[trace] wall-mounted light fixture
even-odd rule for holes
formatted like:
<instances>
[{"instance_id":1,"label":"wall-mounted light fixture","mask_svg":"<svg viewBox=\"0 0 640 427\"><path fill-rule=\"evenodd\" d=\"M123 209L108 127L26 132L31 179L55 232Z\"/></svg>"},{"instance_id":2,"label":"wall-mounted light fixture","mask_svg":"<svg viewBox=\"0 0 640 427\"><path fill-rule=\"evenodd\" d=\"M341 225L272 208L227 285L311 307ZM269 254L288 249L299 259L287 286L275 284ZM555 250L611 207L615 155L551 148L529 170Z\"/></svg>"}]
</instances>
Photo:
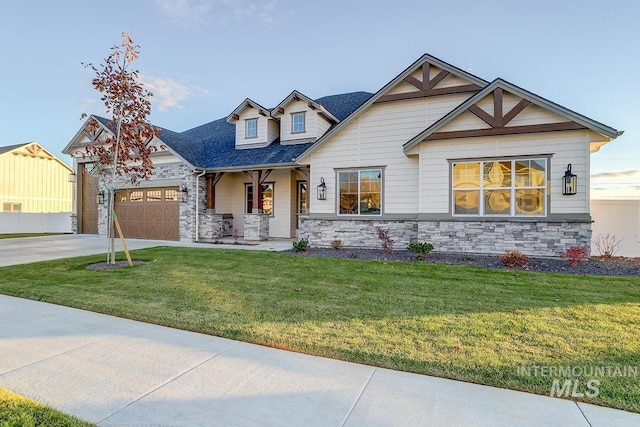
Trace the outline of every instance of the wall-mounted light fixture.
<instances>
[{"instance_id":1,"label":"wall-mounted light fixture","mask_svg":"<svg viewBox=\"0 0 640 427\"><path fill-rule=\"evenodd\" d=\"M179 190L180 196L180 200L182 203L186 203L187 202L188 190L186 185L184 184L182 184Z\"/></svg>"},{"instance_id":2,"label":"wall-mounted light fixture","mask_svg":"<svg viewBox=\"0 0 640 427\"><path fill-rule=\"evenodd\" d=\"M323 177L321 177L321 181L319 185L317 187L317 199L320 200L326 200L326 186L325 181Z\"/></svg>"},{"instance_id":3,"label":"wall-mounted light fixture","mask_svg":"<svg viewBox=\"0 0 640 427\"><path fill-rule=\"evenodd\" d=\"M563 177L562 194L565 195L575 195L577 192L577 176L571 172L572 165L568 163L567 169Z\"/></svg>"},{"instance_id":4,"label":"wall-mounted light fixture","mask_svg":"<svg viewBox=\"0 0 640 427\"><path fill-rule=\"evenodd\" d=\"M106 191L102 190L97 193L96 198L97 204L101 205L105 203L105 192Z\"/></svg>"},{"instance_id":5,"label":"wall-mounted light fixture","mask_svg":"<svg viewBox=\"0 0 640 427\"><path fill-rule=\"evenodd\" d=\"M71 172L68 176L68 182L73 183L75 182L76 178L76 176L74 172Z\"/></svg>"}]
</instances>

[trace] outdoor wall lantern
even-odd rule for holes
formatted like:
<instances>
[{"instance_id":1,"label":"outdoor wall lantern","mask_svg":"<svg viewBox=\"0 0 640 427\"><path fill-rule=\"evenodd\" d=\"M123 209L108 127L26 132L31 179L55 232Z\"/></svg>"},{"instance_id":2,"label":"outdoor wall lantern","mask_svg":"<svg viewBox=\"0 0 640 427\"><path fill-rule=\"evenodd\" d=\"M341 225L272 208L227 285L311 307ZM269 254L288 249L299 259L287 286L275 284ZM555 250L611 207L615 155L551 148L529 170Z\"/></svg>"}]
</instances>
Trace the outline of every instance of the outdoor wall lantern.
<instances>
[{"instance_id":1,"label":"outdoor wall lantern","mask_svg":"<svg viewBox=\"0 0 640 427\"><path fill-rule=\"evenodd\" d=\"M98 192L96 196L97 203L101 205L105 203L105 194L104 190L102 190Z\"/></svg>"},{"instance_id":2,"label":"outdoor wall lantern","mask_svg":"<svg viewBox=\"0 0 640 427\"><path fill-rule=\"evenodd\" d=\"M571 172L572 165L568 163L567 169L563 178L563 182L562 193L564 195L575 195L577 191L577 176Z\"/></svg>"},{"instance_id":3,"label":"outdoor wall lantern","mask_svg":"<svg viewBox=\"0 0 640 427\"><path fill-rule=\"evenodd\" d=\"M182 203L186 203L187 202L188 190L186 185L184 184L182 184L179 190L180 196L180 200Z\"/></svg>"},{"instance_id":4,"label":"outdoor wall lantern","mask_svg":"<svg viewBox=\"0 0 640 427\"><path fill-rule=\"evenodd\" d=\"M71 172L68 176L68 182L72 183L76 182L75 181L76 176L74 172Z\"/></svg>"},{"instance_id":5,"label":"outdoor wall lantern","mask_svg":"<svg viewBox=\"0 0 640 427\"><path fill-rule=\"evenodd\" d=\"M323 177L321 177L321 181L319 185L317 187L317 199L320 200L326 200L326 186L325 181Z\"/></svg>"}]
</instances>

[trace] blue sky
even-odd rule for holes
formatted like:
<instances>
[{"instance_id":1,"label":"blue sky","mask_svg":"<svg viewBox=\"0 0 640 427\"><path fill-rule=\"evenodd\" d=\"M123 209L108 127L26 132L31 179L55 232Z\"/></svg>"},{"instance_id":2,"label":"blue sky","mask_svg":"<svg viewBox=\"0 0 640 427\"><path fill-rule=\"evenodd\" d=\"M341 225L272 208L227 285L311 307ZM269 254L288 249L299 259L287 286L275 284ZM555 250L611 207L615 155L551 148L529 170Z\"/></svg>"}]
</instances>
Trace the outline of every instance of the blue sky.
<instances>
[{"instance_id":1,"label":"blue sky","mask_svg":"<svg viewBox=\"0 0 640 427\"><path fill-rule=\"evenodd\" d=\"M358 90L375 92L425 52L490 81L498 76L537 94L626 133L592 156L592 198L620 197L640 198L640 81L637 77L640 66L640 2L628 0L481 1L431 2L426 0L382 2L375 1L209 0L112 0L108 2L24 0L3 4L0 16L0 36L4 43L0 76L0 146L36 141L69 163L70 159L60 153L81 126L80 113L100 113L99 94L90 87L91 73L80 62L100 63L114 44L120 44L122 31L129 32L141 47L141 56L136 65L154 96L152 122L178 132L228 115L246 96L270 108L296 89L313 98Z\"/></svg>"}]
</instances>

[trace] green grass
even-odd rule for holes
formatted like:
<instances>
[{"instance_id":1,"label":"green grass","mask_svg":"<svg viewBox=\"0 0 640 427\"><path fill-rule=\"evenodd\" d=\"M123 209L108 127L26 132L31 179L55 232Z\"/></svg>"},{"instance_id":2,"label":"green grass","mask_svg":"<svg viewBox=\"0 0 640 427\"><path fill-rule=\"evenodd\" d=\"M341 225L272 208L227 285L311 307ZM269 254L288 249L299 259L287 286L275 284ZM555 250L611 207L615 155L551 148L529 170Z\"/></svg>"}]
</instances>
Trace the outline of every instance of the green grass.
<instances>
[{"instance_id":1,"label":"green grass","mask_svg":"<svg viewBox=\"0 0 640 427\"><path fill-rule=\"evenodd\" d=\"M0 388L0 426L5 427L33 427L40 426L44 427L48 426L65 427L87 427L95 425L67 415L23 397L8 390Z\"/></svg>"},{"instance_id":2,"label":"green grass","mask_svg":"<svg viewBox=\"0 0 640 427\"><path fill-rule=\"evenodd\" d=\"M114 270L92 271L84 267L103 260L102 255L0 268L0 293L50 302L270 346L383 367L550 395L553 377L519 375L518 366L595 367L607 366L640 368L640 278L574 276L423 263L324 259L269 252L164 247L133 251L134 259L145 260L148 264ZM640 377L601 376L598 396L578 399L601 405L640 412ZM581 376L582 389L590 377Z\"/></svg>"},{"instance_id":3,"label":"green grass","mask_svg":"<svg viewBox=\"0 0 640 427\"><path fill-rule=\"evenodd\" d=\"M6 233L4 234L0 234L0 239L20 238L27 237L51 236L53 235L67 234L69 233Z\"/></svg>"}]
</instances>

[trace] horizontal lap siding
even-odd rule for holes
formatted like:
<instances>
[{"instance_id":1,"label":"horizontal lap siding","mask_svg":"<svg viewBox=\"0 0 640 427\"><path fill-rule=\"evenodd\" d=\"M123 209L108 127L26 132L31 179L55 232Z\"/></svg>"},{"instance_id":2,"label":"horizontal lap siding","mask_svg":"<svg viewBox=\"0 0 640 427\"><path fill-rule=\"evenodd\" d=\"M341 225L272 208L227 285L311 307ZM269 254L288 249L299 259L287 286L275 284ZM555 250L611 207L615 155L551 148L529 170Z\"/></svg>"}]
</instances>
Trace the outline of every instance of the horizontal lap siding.
<instances>
[{"instance_id":1,"label":"horizontal lap siding","mask_svg":"<svg viewBox=\"0 0 640 427\"><path fill-rule=\"evenodd\" d=\"M327 200L321 202L311 197L311 212L319 214L336 214L336 169L351 168L385 167L384 184L384 212L389 214L418 213L419 182L418 161L417 157L406 157L402 145L468 98L469 94L418 99L419 100L382 103L373 106L329 140L314 153L311 158L312 187L320 182L320 177L324 177L327 187Z\"/></svg>"},{"instance_id":2,"label":"horizontal lap siding","mask_svg":"<svg viewBox=\"0 0 640 427\"><path fill-rule=\"evenodd\" d=\"M450 213L450 181L449 160L464 159L521 156L531 156L551 154L549 176L551 187L550 214L588 213L588 181L587 176L589 149L586 130L575 132L549 133L533 135L475 138L423 142L420 146L420 153L422 176L422 193L420 213ZM571 196L562 196L561 180L568 163L572 163L572 172L578 176L578 194Z\"/></svg>"}]
</instances>

